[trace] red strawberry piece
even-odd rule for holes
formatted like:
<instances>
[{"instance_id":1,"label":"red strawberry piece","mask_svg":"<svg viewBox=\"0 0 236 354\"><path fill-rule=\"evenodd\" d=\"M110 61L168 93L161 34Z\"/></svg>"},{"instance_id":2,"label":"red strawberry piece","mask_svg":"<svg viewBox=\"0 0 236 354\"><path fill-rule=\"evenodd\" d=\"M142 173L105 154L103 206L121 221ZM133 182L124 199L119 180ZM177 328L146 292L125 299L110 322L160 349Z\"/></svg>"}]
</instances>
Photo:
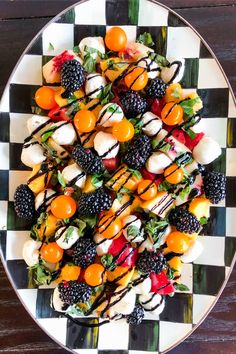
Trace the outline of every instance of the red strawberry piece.
<instances>
[{"instance_id":1,"label":"red strawberry piece","mask_svg":"<svg viewBox=\"0 0 236 354\"><path fill-rule=\"evenodd\" d=\"M162 100L155 99L152 104L151 108L151 112L158 116L159 117L161 116L161 112L164 105L164 101Z\"/></svg>"},{"instance_id":2,"label":"red strawberry piece","mask_svg":"<svg viewBox=\"0 0 236 354\"><path fill-rule=\"evenodd\" d=\"M186 141L184 132L182 130L178 129L174 129L172 133L172 136L181 143L184 144L185 144Z\"/></svg>"},{"instance_id":3,"label":"red strawberry piece","mask_svg":"<svg viewBox=\"0 0 236 354\"><path fill-rule=\"evenodd\" d=\"M58 105L52 109L48 112L48 116L55 122L62 121L66 121L70 119L66 113L66 108L60 108Z\"/></svg>"},{"instance_id":4,"label":"red strawberry piece","mask_svg":"<svg viewBox=\"0 0 236 354\"><path fill-rule=\"evenodd\" d=\"M121 160L117 157L113 157L115 158L105 159L102 160L102 161L106 169L110 172L116 170L118 168L120 161Z\"/></svg>"},{"instance_id":5,"label":"red strawberry piece","mask_svg":"<svg viewBox=\"0 0 236 354\"><path fill-rule=\"evenodd\" d=\"M115 257L119 255L119 256L116 260L117 264L123 267L128 267L133 266L135 265L138 258L138 249L133 249L133 248L127 241L123 235L120 236L120 237L114 240L108 250L108 253Z\"/></svg>"},{"instance_id":6,"label":"red strawberry piece","mask_svg":"<svg viewBox=\"0 0 236 354\"><path fill-rule=\"evenodd\" d=\"M155 179L157 175L148 171L145 167L142 167L140 171L142 175L143 178L146 179L153 180Z\"/></svg>"},{"instance_id":7,"label":"red strawberry piece","mask_svg":"<svg viewBox=\"0 0 236 354\"><path fill-rule=\"evenodd\" d=\"M68 52L66 49L65 51L53 58L53 68L55 71L60 72L65 61L72 60L73 60L75 56L69 53Z\"/></svg>"},{"instance_id":8,"label":"red strawberry piece","mask_svg":"<svg viewBox=\"0 0 236 354\"><path fill-rule=\"evenodd\" d=\"M152 273L150 274L151 284L151 292L154 292L160 294L169 294L174 292L174 288L172 283L169 280L165 272L162 271L162 272L158 274Z\"/></svg>"},{"instance_id":9,"label":"red strawberry piece","mask_svg":"<svg viewBox=\"0 0 236 354\"><path fill-rule=\"evenodd\" d=\"M199 143L202 138L203 138L204 134L203 132L199 133L196 133L196 135L194 139L191 139L189 135L185 132L184 135L185 133L185 144L190 150L194 150L192 149Z\"/></svg>"},{"instance_id":10,"label":"red strawberry piece","mask_svg":"<svg viewBox=\"0 0 236 354\"><path fill-rule=\"evenodd\" d=\"M163 182L163 178L161 177L157 177L159 178L156 178L154 182L156 185L157 186L161 183Z\"/></svg>"}]
</instances>

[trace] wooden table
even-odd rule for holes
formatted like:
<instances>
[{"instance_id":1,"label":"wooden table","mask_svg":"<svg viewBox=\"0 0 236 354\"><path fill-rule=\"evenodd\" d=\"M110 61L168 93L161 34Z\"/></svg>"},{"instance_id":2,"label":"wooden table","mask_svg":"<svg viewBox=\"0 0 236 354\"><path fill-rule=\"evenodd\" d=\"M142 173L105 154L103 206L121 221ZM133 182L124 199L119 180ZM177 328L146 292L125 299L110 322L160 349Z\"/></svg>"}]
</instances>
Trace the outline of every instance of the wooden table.
<instances>
[{"instance_id":1,"label":"wooden table","mask_svg":"<svg viewBox=\"0 0 236 354\"><path fill-rule=\"evenodd\" d=\"M39 30L56 14L68 6L76 2L75 0L0 0L0 95L15 64L24 48ZM210 45L220 61L235 91L236 91L236 72L235 68L236 58L236 0L163 0L162 3L174 9L194 26ZM0 353L5 354L9 353L24 354L32 353L37 354L41 353L48 354L64 354L69 353L57 345L37 326L27 313L19 301L9 283L1 264L0 265ZM195 354L235 354L236 342L236 295L235 291L236 279L236 271L235 269L218 303L205 321L185 342L169 353L172 354Z\"/></svg>"}]
</instances>

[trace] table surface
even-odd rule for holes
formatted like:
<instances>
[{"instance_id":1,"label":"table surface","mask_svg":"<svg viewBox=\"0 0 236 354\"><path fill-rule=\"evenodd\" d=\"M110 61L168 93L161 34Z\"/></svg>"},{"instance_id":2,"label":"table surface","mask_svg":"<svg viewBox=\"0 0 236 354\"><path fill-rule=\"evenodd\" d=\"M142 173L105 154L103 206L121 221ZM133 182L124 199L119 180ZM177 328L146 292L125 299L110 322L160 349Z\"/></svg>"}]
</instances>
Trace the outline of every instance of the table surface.
<instances>
[{"instance_id":1,"label":"table surface","mask_svg":"<svg viewBox=\"0 0 236 354\"><path fill-rule=\"evenodd\" d=\"M43 26L55 15L70 5L76 2L75 0L0 0L0 56L1 60L0 71L0 97L11 72L20 55L28 43ZM228 0L160 0L160 2L172 8L192 24L209 44L217 56L225 71L235 92L236 88L236 72L235 68L236 56L236 1ZM36 324L27 313L12 289L0 262L0 353L39 354L65 354L70 353L61 348L48 337ZM194 333L175 349L168 353L173 354L188 354L191 349L192 354L235 354L236 340L236 296L235 292L236 278L236 268L232 273L230 279L217 304L207 318Z\"/></svg>"}]
</instances>

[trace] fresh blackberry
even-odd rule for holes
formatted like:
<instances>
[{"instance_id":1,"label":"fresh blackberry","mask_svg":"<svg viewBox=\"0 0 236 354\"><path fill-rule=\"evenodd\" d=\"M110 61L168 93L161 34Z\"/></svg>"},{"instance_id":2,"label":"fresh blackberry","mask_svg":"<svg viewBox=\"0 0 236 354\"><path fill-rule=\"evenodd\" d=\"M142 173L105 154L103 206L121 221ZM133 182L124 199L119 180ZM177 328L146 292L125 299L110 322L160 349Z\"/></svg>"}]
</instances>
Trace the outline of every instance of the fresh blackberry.
<instances>
[{"instance_id":1,"label":"fresh blackberry","mask_svg":"<svg viewBox=\"0 0 236 354\"><path fill-rule=\"evenodd\" d=\"M111 208L112 204L112 199L110 195L102 188L100 188L92 192L86 193L82 193L78 200L78 210L80 214L87 215L92 214L94 215L99 213L105 210L109 210Z\"/></svg>"},{"instance_id":2,"label":"fresh blackberry","mask_svg":"<svg viewBox=\"0 0 236 354\"><path fill-rule=\"evenodd\" d=\"M132 117L136 117L140 114L144 113L147 109L148 105L146 99L141 97L138 93L131 90L121 93L120 103L121 102L123 106L123 107L126 117L130 118Z\"/></svg>"},{"instance_id":3,"label":"fresh blackberry","mask_svg":"<svg viewBox=\"0 0 236 354\"><path fill-rule=\"evenodd\" d=\"M155 98L162 99L165 94L167 87L167 86L161 79L155 78L154 79L150 81L149 85L147 86L146 91L147 96L152 97L150 98Z\"/></svg>"},{"instance_id":4,"label":"fresh blackberry","mask_svg":"<svg viewBox=\"0 0 236 354\"><path fill-rule=\"evenodd\" d=\"M123 156L123 162L127 164L130 168L136 169L140 169L146 162L151 153L151 145L150 138L144 134L140 134L135 137L129 144Z\"/></svg>"},{"instance_id":5,"label":"fresh blackberry","mask_svg":"<svg viewBox=\"0 0 236 354\"><path fill-rule=\"evenodd\" d=\"M131 324L132 325L139 325L142 321L144 317L144 308L139 304L137 304L134 308L133 312L129 315L126 317L127 323Z\"/></svg>"},{"instance_id":6,"label":"fresh blackberry","mask_svg":"<svg viewBox=\"0 0 236 354\"><path fill-rule=\"evenodd\" d=\"M83 303L87 302L90 298L92 293L92 290L90 286L89 286L85 283L79 283L76 281L63 281L58 285L59 295L60 299L66 304L71 305L76 304L80 302Z\"/></svg>"},{"instance_id":7,"label":"fresh blackberry","mask_svg":"<svg viewBox=\"0 0 236 354\"><path fill-rule=\"evenodd\" d=\"M226 178L224 174L219 172L207 172L205 175L203 180L204 184L204 191L207 198L214 204L218 204L221 200L225 198L226 192Z\"/></svg>"},{"instance_id":8,"label":"fresh blackberry","mask_svg":"<svg viewBox=\"0 0 236 354\"><path fill-rule=\"evenodd\" d=\"M35 199L34 195L30 188L25 184L20 184L17 188L14 195L14 205L17 216L26 219L31 219L34 217L35 213L35 207L34 203Z\"/></svg>"},{"instance_id":9,"label":"fresh blackberry","mask_svg":"<svg viewBox=\"0 0 236 354\"><path fill-rule=\"evenodd\" d=\"M165 267L166 269L166 260L164 256L161 252L150 252L146 250L141 254L141 255L137 263L137 266L138 270L144 274L149 274L153 272L157 274L161 272Z\"/></svg>"},{"instance_id":10,"label":"fresh blackberry","mask_svg":"<svg viewBox=\"0 0 236 354\"><path fill-rule=\"evenodd\" d=\"M178 231L191 234L194 233L199 232L201 225L200 223L195 216L188 211L182 207L177 207L173 209L172 209L169 214L169 221L171 225L175 226Z\"/></svg>"},{"instance_id":11,"label":"fresh blackberry","mask_svg":"<svg viewBox=\"0 0 236 354\"><path fill-rule=\"evenodd\" d=\"M72 152L72 157L76 162L87 174L102 173L105 169L101 158L93 153L92 151L88 149L84 149L81 145L77 144L79 145L75 146Z\"/></svg>"},{"instance_id":12,"label":"fresh blackberry","mask_svg":"<svg viewBox=\"0 0 236 354\"><path fill-rule=\"evenodd\" d=\"M85 238L80 238L75 245L73 249L72 258L75 265L79 265L80 267L85 268L94 262L96 255L96 245L92 240Z\"/></svg>"},{"instance_id":13,"label":"fresh blackberry","mask_svg":"<svg viewBox=\"0 0 236 354\"><path fill-rule=\"evenodd\" d=\"M63 96L63 97L67 97L71 95L75 91L79 89L84 83L86 78L85 76L85 72L81 64L76 60L75 59L71 60L65 61L62 67L61 76L61 83L62 87L66 90L64 95Z\"/></svg>"}]
</instances>

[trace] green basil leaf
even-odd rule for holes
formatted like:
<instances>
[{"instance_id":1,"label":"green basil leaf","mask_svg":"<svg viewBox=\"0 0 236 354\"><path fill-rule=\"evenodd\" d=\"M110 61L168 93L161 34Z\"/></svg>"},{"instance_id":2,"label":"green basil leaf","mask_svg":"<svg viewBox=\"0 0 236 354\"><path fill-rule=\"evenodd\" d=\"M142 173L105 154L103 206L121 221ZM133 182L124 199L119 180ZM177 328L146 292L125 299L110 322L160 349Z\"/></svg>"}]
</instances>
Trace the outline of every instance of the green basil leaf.
<instances>
[{"instance_id":1,"label":"green basil leaf","mask_svg":"<svg viewBox=\"0 0 236 354\"><path fill-rule=\"evenodd\" d=\"M91 73L96 72L96 61L90 54L86 54L84 58L83 66L85 70L87 73Z\"/></svg>"},{"instance_id":2,"label":"green basil leaf","mask_svg":"<svg viewBox=\"0 0 236 354\"><path fill-rule=\"evenodd\" d=\"M57 175L58 181L63 188L65 188L66 187L66 183L64 178L61 172L60 173L59 169Z\"/></svg>"},{"instance_id":3,"label":"green basil leaf","mask_svg":"<svg viewBox=\"0 0 236 354\"><path fill-rule=\"evenodd\" d=\"M91 181L92 185L96 188L100 188L103 184L103 182L102 175L98 174L95 174L91 176Z\"/></svg>"},{"instance_id":4,"label":"green basil leaf","mask_svg":"<svg viewBox=\"0 0 236 354\"><path fill-rule=\"evenodd\" d=\"M51 272L47 269L43 263L37 263L37 264L31 267L29 267L29 270L32 271L32 275L34 280L37 285L49 285L52 279L52 277Z\"/></svg>"},{"instance_id":5,"label":"green basil leaf","mask_svg":"<svg viewBox=\"0 0 236 354\"><path fill-rule=\"evenodd\" d=\"M136 41L137 42L149 47L152 47L154 44L151 34L149 32L145 32L142 34L140 34Z\"/></svg>"},{"instance_id":6,"label":"green basil leaf","mask_svg":"<svg viewBox=\"0 0 236 354\"><path fill-rule=\"evenodd\" d=\"M185 130L188 135L189 136L191 140L195 139L196 135L197 134L193 131L194 130L189 129Z\"/></svg>"},{"instance_id":7,"label":"green basil leaf","mask_svg":"<svg viewBox=\"0 0 236 354\"><path fill-rule=\"evenodd\" d=\"M91 216L93 215L89 216L80 216L80 220L81 220L86 223L87 226L91 228L95 228L94 227L97 223L97 216L95 215Z\"/></svg>"},{"instance_id":8,"label":"green basil leaf","mask_svg":"<svg viewBox=\"0 0 236 354\"><path fill-rule=\"evenodd\" d=\"M155 62L159 65L163 67L167 66L169 63L169 61L164 57L158 54L151 52L148 53L148 54L151 60Z\"/></svg>"},{"instance_id":9,"label":"green basil leaf","mask_svg":"<svg viewBox=\"0 0 236 354\"><path fill-rule=\"evenodd\" d=\"M115 269L116 267L116 262L113 263L113 257L112 255L108 253L108 254L102 256L101 258L101 262L102 264L106 269L111 271Z\"/></svg>"},{"instance_id":10,"label":"green basil leaf","mask_svg":"<svg viewBox=\"0 0 236 354\"><path fill-rule=\"evenodd\" d=\"M189 291L189 289L186 285L182 284L180 284L176 283L175 285L174 283L174 287L176 290L183 291Z\"/></svg>"},{"instance_id":11,"label":"green basil leaf","mask_svg":"<svg viewBox=\"0 0 236 354\"><path fill-rule=\"evenodd\" d=\"M172 146L170 143L166 143L164 144L163 145L163 146L159 148L160 151L166 153L171 150Z\"/></svg>"},{"instance_id":12,"label":"green basil leaf","mask_svg":"<svg viewBox=\"0 0 236 354\"><path fill-rule=\"evenodd\" d=\"M77 54L77 55L81 53L79 46L74 46L73 48L73 52Z\"/></svg>"},{"instance_id":13,"label":"green basil leaf","mask_svg":"<svg viewBox=\"0 0 236 354\"><path fill-rule=\"evenodd\" d=\"M207 224L208 223L208 219L205 217L201 217L200 220L200 224L203 225Z\"/></svg>"},{"instance_id":14,"label":"green basil leaf","mask_svg":"<svg viewBox=\"0 0 236 354\"><path fill-rule=\"evenodd\" d=\"M185 199L186 195L188 195L189 194L191 189L190 186L187 186L187 187L181 190L179 194L179 196L183 201Z\"/></svg>"},{"instance_id":15,"label":"green basil leaf","mask_svg":"<svg viewBox=\"0 0 236 354\"><path fill-rule=\"evenodd\" d=\"M42 134L41 139L42 143L46 142L49 138L50 137L53 135L55 128L51 127L51 129L47 131Z\"/></svg>"},{"instance_id":16,"label":"green basil leaf","mask_svg":"<svg viewBox=\"0 0 236 354\"><path fill-rule=\"evenodd\" d=\"M177 271L175 269L170 267L170 268L167 269L167 277L170 279L168 280L173 280L174 278L174 273Z\"/></svg>"},{"instance_id":17,"label":"green basil leaf","mask_svg":"<svg viewBox=\"0 0 236 354\"><path fill-rule=\"evenodd\" d=\"M201 103L201 101L200 97L195 97L197 98L189 99L185 100L179 103L180 105L183 109L185 114L189 116L193 116L195 113L195 112L193 108L195 105Z\"/></svg>"},{"instance_id":18,"label":"green basil leaf","mask_svg":"<svg viewBox=\"0 0 236 354\"><path fill-rule=\"evenodd\" d=\"M74 227L73 226L69 226L66 230L65 232L64 241L64 242L68 243L70 238L71 238L72 235L74 231Z\"/></svg>"},{"instance_id":19,"label":"green basil leaf","mask_svg":"<svg viewBox=\"0 0 236 354\"><path fill-rule=\"evenodd\" d=\"M172 188L172 185L166 181L165 180L159 184L158 187L158 191L166 191Z\"/></svg>"},{"instance_id":20,"label":"green basil leaf","mask_svg":"<svg viewBox=\"0 0 236 354\"><path fill-rule=\"evenodd\" d=\"M158 146L160 142L156 140L153 139L151 143L152 147L152 149L156 149Z\"/></svg>"},{"instance_id":21,"label":"green basil leaf","mask_svg":"<svg viewBox=\"0 0 236 354\"><path fill-rule=\"evenodd\" d=\"M140 230L137 226L133 225L129 225L131 226L128 226L127 231L127 235L131 237L134 236L132 237L137 237L139 235L140 231Z\"/></svg>"},{"instance_id":22,"label":"green basil leaf","mask_svg":"<svg viewBox=\"0 0 236 354\"><path fill-rule=\"evenodd\" d=\"M142 178L142 175L139 171L134 169L128 168L128 171L132 173L133 176L139 180L143 179Z\"/></svg>"},{"instance_id":23,"label":"green basil leaf","mask_svg":"<svg viewBox=\"0 0 236 354\"><path fill-rule=\"evenodd\" d=\"M75 95L71 95L68 99L67 102L68 100L68 104L70 104L74 102L76 99L77 101L77 97Z\"/></svg>"},{"instance_id":24,"label":"green basil leaf","mask_svg":"<svg viewBox=\"0 0 236 354\"><path fill-rule=\"evenodd\" d=\"M114 96L114 95L112 91L112 83L110 83L103 87L102 88L97 96L101 101L101 105L105 105L111 101L111 100Z\"/></svg>"}]
</instances>

